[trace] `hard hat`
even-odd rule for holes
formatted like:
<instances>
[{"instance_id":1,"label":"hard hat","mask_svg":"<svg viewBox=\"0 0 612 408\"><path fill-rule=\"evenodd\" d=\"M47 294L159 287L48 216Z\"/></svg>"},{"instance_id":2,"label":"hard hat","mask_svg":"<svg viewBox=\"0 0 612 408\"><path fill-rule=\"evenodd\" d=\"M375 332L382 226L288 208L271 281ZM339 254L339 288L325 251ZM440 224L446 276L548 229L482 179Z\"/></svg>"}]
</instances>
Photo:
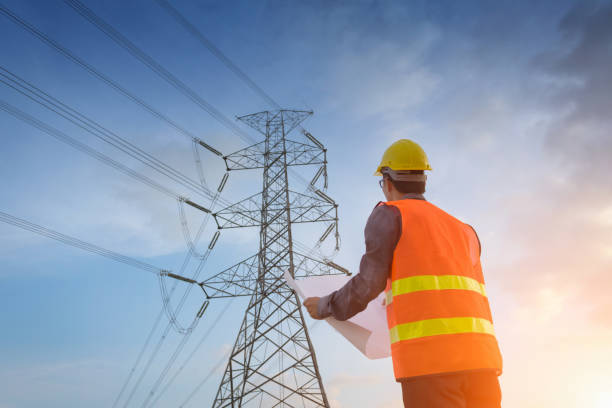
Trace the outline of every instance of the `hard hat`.
<instances>
[{"instance_id":1,"label":"hard hat","mask_svg":"<svg viewBox=\"0 0 612 408\"><path fill-rule=\"evenodd\" d=\"M381 169L387 167L394 171L409 170L432 170L425 152L418 144L408 139L400 139L394 143L386 150L378 167L374 175L381 176Z\"/></svg>"}]
</instances>

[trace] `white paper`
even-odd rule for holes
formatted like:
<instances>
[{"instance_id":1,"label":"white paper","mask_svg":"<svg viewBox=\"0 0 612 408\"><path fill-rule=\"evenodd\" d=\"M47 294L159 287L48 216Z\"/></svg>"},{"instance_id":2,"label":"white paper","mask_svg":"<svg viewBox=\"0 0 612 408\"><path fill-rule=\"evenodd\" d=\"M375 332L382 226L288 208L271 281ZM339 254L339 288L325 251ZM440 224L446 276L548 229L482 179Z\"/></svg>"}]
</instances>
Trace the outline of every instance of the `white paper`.
<instances>
[{"instance_id":1,"label":"white paper","mask_svg":"<svg viewBox=\"0 0 612 408\"><path fill-rule=\"evenodd\" d=\"M331 317L325 318L327 322L368 358L373 359L385 358L390 356L390 342L386 319L386 312L384 304L384 292L369 303L366 309L346 321L339 321ZM289 286L303 299L310 297L323 297L340 288L351 278L341 275L315 276L294 280L289 273L285 272L284 276Z\"/></svg>"}]
</instances>

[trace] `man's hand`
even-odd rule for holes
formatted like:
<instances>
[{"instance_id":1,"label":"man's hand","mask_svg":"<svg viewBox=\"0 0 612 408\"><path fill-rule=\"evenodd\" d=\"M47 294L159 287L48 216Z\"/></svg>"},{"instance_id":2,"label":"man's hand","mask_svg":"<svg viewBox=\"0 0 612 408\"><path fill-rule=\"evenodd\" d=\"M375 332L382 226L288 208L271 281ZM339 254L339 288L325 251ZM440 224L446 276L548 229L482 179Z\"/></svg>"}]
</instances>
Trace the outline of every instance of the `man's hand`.
<instances>
[{"instance_id":1,"label":"man's hand","mask_svg":"<svg viewBox=\"0 0 612 408\"><path fill-rule=\"evenodd\" d=\"M318 320L322 320L318 313L318 305L320 298L321 297L311 297L304 300L303 304L312 318Z\"/></svg>"}]
</instances>

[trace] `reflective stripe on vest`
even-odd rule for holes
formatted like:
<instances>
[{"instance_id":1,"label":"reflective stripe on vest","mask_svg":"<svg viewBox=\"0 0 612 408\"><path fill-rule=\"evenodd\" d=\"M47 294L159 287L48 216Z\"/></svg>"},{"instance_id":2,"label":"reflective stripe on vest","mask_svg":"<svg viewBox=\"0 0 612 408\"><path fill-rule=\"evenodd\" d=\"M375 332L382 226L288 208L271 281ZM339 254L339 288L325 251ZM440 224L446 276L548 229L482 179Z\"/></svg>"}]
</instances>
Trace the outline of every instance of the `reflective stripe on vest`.
<instances>
[{"instance_id":1,"label":"reflective stripe on vest","mask_svg":"<svg viewBox=\"0 0 612 408\"><path fill-rule=\"evenodd\" d=\"M387 302L387 318L395 379L401 379L433 374L486 369L501 373L503 364L493 327L492 319L480 261L480 247L477 235L471 227L430 203L420 200L405 199L383 203L397 207L401 216L401 235L394 251L390 274L385 291Z\"/></svg>"},{"instance_id":2,"label":"reflective stripe on vest","mask_svg":"<svg viewBox=\"0 0 612 408\"><path fill-rule=\"evenodd\" d=\"M453 318L443 318L423 320L415 322L400 324L397 325L390 330L390 338L392 344L399 341L431 336L448 334L471 333L478 333L495 335L492 323L485 319L470 317L457 317Z\"/></svg>"},{"instance_id":3,"label":"reflective stripe on vest","mask_svg":"<svg viewBox=\"0 0 612 408\"><path fill-rule=\"evenodd\" d=\"M393 281L390 290L386 292L386 301L388 306L392 301L393 297L418 291L437 290L468 290L476 292L487 298L485 285L472 278L456 275L420 275L400 279Z\"/></svg>"}]
</instances>

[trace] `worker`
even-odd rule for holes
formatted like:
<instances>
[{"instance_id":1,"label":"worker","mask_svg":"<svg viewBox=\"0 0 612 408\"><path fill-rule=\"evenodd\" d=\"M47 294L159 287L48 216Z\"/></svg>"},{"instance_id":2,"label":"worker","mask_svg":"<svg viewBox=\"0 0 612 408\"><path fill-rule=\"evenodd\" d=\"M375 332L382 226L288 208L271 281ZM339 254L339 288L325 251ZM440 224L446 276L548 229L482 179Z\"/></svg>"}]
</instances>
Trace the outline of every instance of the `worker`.
<instances>
[{"instance_id":1,"label":"worker","mask_svg":"<svg viewBox=\"0 0 612 408\"><path fill-rule=\"evenodd\" d=\"M480 241L474 229L425 200L426 171L431 169L427 156L419 144L407 139L402 139L392 144L385 152L375 174L382 177L380 184L387 202L379 202L370 215L365 228L366 251L361 260L359 272L341 288L324 297L308 297L303 303L313 319L323 319L331 316L338 320L345 320L360 312L385 289L386 309L394 376L401 385L405 408L495 408L501 406L501 393L498 378L502 370L502 360L494 330L480 262Z\"/></svg>"}]
</instances>

